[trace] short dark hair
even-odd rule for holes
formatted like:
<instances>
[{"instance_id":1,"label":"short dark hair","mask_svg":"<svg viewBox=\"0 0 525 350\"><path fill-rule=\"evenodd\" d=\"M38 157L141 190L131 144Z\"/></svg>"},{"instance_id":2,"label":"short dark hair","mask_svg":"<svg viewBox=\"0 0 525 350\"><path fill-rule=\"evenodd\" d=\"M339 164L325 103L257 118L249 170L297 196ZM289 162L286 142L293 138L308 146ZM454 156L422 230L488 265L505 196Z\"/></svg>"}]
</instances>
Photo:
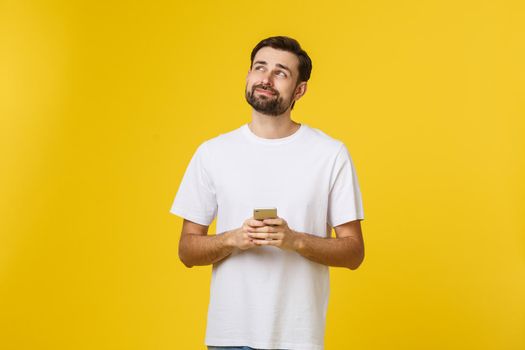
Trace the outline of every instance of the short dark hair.
<instances>
[{"instance_id":1,"label":"short dark hair","mask_svg":"<svg viewBox=\"0 0 525 350\"><path fill-rule=\"evenodd\" d=\"M302 81L307 82L310 78L312 67L312 63L310 58L307 53L303 50L297 40L289 37L283 36L273 36L265 39L259 42L254 48L251 53L251 63L250 67L252 67L255 56L260 49L267 46L276 49L290 52L296 55L299 61L299 67L298 65L299 74L299 78L297 84Z\"/></svg>"}]
</instances>

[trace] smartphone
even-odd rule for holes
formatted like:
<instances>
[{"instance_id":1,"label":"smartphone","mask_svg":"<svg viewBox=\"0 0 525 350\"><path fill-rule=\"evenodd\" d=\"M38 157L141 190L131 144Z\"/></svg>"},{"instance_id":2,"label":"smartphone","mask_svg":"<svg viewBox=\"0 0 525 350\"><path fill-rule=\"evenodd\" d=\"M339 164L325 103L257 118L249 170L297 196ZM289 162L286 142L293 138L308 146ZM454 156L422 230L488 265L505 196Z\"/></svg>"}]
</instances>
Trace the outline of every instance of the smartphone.
<instances>
[{"instance_id":1,"label":"smartphone","mask_svg":"<svg viewBox=\"0 0 525 350\"><path fill-rule=\"evenodd\" d=\"M273 218L277 218L277 209L275 208L255 208L253 214L254 219L259 220L269 219Z\"/></svg>"}]
</instances>

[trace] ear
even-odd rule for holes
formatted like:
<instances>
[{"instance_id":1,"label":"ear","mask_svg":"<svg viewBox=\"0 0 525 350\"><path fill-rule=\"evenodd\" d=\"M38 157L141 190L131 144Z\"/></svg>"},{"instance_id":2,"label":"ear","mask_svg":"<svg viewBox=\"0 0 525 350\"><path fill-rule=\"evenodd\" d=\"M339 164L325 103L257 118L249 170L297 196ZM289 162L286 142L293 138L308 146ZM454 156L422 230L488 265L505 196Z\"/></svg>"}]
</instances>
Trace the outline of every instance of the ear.
<instances>
[{"instance_id":1,"label":"ear","mask_svg":"<svg viewBox=\"0 0 525 350\"><path fill-rule=\"evenodd\" d=\"M303 81L304 82L299 83L295 90L294 95L294 100L298 100L306 93L307 89L307 82Z\"/></svg>"}]
</instances>

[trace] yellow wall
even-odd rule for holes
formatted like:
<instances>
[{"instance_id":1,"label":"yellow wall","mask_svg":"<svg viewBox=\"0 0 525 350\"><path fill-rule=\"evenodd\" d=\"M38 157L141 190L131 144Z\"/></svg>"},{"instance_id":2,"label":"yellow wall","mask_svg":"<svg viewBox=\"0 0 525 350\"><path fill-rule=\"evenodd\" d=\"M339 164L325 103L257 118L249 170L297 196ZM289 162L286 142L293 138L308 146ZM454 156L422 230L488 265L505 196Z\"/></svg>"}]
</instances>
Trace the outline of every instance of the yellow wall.
<instances>
[{"instance_id":1,"label":"yellow wall","mask_svg":"<svg viewBox=\"0 0 525 350\"><path fill-rule=\"evenodd\" d=\"M263 37L283 34L297 38L313 58L314 68L307 95L295 105L294 119L320 129L346 143L356 164L365 206L365 263L356 271L332 269L332 285L327 324L326 349L525 349L525 3L518 1L293 1L277 2L211 1L196 3L188 1L3 1L0 5L0 349L133 349L203 349L210 267L185 269L176 256L181 220L168 212L188 161L201 141L236 128L250 119L250 109L242 97L251 48Z\"/></svg>"}]
</instances>

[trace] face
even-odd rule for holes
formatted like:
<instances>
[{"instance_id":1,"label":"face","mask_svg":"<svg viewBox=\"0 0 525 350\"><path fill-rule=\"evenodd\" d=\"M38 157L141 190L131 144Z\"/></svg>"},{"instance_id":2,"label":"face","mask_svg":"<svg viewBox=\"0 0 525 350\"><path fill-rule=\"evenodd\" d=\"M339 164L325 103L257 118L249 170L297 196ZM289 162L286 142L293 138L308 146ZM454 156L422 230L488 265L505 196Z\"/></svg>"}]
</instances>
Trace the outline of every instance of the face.
<instances>
[{"instance_id":1,"label":"face","mask_svg":"<svg viewBox=\"0 0 525 350\"><path fill-rule=\"evenodd\" d=\"M255 110L265 115L276 116L283 114L290 108L292 103L304 94L306 86L306 82L302 82L298 84L298 59L293 53L285 51L274 49L270 47L264 47L259 50L254 58L252 66L247 76L246 89L246 100Z\"/></svg>"}]
</instances>

